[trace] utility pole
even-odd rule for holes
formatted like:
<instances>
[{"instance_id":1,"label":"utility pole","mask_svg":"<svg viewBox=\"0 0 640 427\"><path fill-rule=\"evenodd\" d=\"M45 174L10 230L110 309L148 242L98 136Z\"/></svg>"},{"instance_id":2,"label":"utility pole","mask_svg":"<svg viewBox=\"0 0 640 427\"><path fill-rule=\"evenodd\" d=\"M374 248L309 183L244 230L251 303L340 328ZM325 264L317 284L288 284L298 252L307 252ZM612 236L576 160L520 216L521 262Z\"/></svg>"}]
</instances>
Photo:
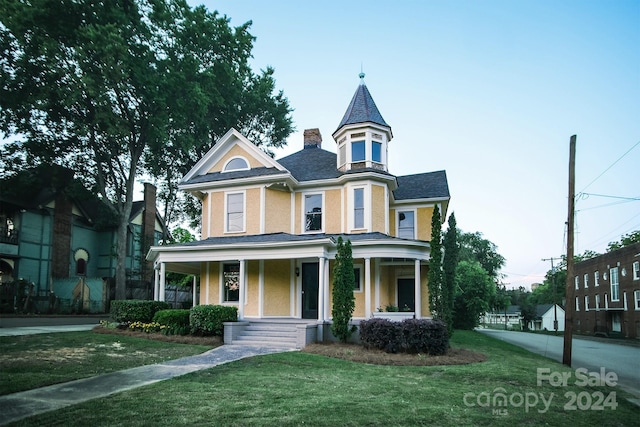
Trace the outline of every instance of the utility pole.
<instances>
[{"instance_id":1,"label":"utility pole","mask_svg":"<svg viewBox=\"0 0 640 427\"><path fill-rule=\"evenodd\" d=\"M566 290L565 328L564 335L563 358L563 364L567 366L571 367L572 353L572 343L573 317L575 310L575 304L573 280L574 274L574 226L575 204L575 166L576 134L570 137L569 177L568 213L567 226L567 267Z\"/></svg>"},{"instance_id":2,"label":"utility pole","mask_svg":"<svg viewBox=\"0 0 640 427\"><path fill-rule=\"evenodd\" d=\"M554 329L556 336L558 331L557 306L557 299L556 301L557 294L555 276L554 260L561 260L561 258L556 258L552 257L547 259L542 259L542 261L551 261L551 279L553 290L554 317Z\"/></svg>"}]
</instances>

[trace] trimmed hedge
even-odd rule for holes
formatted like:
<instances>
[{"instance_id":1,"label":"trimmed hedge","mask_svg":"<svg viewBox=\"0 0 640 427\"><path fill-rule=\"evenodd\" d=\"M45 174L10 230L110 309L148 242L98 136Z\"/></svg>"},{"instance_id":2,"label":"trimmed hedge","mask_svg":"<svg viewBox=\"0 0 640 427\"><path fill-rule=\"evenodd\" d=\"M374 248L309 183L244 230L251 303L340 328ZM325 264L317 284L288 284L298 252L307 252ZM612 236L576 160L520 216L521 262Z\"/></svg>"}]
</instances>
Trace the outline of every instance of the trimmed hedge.
<instances>
[{"instance_id":1,"label":"trimmed hedge","mask_svg":"<svg viewBox=\"0 0 640 427\"><path fill-rule=\"evenodd\" d=\"M449 339L446 324L439 320L421 319L407 319L401 322L393 322L387 319L374 318L360 322L360 338L366 348L374 348L381 349L389 353L405 352L410 353L426 353L432 355L445 355L449 347Z\"/></svg>"},{"instance_id":2,"label":"trimmed hedge","mask_svg":"<svg viewBox=\"0 0 640 427\"><path fill-rule=\"evenodd\" d=\"M190 310L186 309L168 309L156 312L153 318L153 321L168 328L165 329L167 335L187 335L190 331Z\"/></svg>"},{"instance_id":3,"label":"trimmed hedge","mask_svg":"<svg viewBox=\"0 0 640 427\"><path fill-rule=\"evenodd\" d=\"M209 335L222 336L224 331L223 326L223 322L233 321L237 321L237 307L217 305L201 305L190 308L190 320L191 334L209 336Z\"/></svg>"},{"instance_id":4,"label":"trimmed hedge","mask_svg":"<svg viewBox=\"0 0 640 427\"><path fill-rule=\"evenodd\" d=\"M137 322L148 323L152 322L155 313L161 310L168 309L171 307L168 303L161 301L139 300L113 300L111 304L110 314L112 319L117 322Z\"/></svg>"}]
</instances>

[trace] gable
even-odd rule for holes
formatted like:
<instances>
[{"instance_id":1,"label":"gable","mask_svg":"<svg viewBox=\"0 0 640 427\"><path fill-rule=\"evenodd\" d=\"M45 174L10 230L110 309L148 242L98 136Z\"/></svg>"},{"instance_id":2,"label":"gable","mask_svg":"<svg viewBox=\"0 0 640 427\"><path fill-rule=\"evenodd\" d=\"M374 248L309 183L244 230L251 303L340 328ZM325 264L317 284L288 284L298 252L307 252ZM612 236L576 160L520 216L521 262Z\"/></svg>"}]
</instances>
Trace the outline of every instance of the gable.
<instances>
[{"instance_id":1,"label":"gable","mask_svg":"<svg viewBox=\"0 0 640 427\"><path fill-rule=\"evenodd\" d=\"M181 183L187 183L191 181L202 181L197 177L214 174L223 173L228 173L222 171L226 163L234 158L240 158L248 162L249 170L263 169L276 169L284 172L284 168L233 128L232 128L221 138L211 148L182 179Z\"/></svg>"}]
</instances>

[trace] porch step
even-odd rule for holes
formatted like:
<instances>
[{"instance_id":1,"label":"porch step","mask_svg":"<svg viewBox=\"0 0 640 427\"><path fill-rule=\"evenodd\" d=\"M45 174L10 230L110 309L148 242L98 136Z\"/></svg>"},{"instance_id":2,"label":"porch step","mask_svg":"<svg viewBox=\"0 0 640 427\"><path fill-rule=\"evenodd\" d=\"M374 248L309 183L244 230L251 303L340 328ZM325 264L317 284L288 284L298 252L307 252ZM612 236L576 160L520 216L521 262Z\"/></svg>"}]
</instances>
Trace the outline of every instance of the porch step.
<instances>
[{"instance_id":1,"label":"porch step","mask_svg":"<svg viewBox=\"0 0 640 427\"><path fill-rule=\"evenodd\" d=\"M233 344L238 345L251 345L273 347L296 348L297 340L297 328L296 324L271 323L261 322L251 322L242 333L243 334L234 339Z\"/></svg>"}]
</instances>

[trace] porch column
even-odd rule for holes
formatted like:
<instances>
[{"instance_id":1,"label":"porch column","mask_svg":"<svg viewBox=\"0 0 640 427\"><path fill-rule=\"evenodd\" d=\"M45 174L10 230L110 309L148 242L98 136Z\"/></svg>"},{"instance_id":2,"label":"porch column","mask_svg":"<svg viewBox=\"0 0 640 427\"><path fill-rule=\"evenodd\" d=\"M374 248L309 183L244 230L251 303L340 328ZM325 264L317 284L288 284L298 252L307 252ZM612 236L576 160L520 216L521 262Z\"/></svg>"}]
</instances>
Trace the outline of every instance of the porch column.
<instances>
[{"instance_id":1,"label":"porch column","mask_svg":"<svg viewBox=\"0 0 640 427\"><path fill-rule=\"evenodd\" d=\"M158 301L159 297L159 274L158 265L154 266L154 292L153 297L154 301Z\"/></svg>"},{"instance_id":2,"label":"porch column","mask_svg":"<svg viewBox=\"0 0 640 427\"><path fill-rule=\"evenodd\" d=\"M368 319L371 317L371 259L367 257L365 260L365 275L364 279L365 305L365 318Z\"/></svg>"},{"instance_id":3,"label":"porch column","mask_svg":"<svg viewBox=\"0 0 640 427\"><path fill-rule=\"evenodd\" d=\"M374 262L374 267L375 277L374 281L375 285L375 309L376 311L379 306L380 308L380 259L375 257Z\"/></svg>"},{"instance_id":4,"label":"porch column","mask_svg":"<svg viewBox=\"0 0 640 427\"><path fill-rule=\"evenodd\" d=\"M160 274L159 272L160 278L159 300L160 301L165 301L165 291L166 271L166 267L165 263L160 263Z\"/></svg>"},{"instance_id":5,"label":"porch column","mask_svg":"<svg viewBox=\"0 0 640 427\"><path fill-rule=\"evenodd\" d=\"M415 263L415 270L414 274L415 278L415 310L414 310L416 318L421 318L421 303L422 305L421 296L421 277L420 260L416 258Z\"/></svg>"},{"instance_id":6,"label":"porch column","mask_svg":"<svg viewBox=\"0 0 640 427\"><path fill-rule=\"evenodd\" d=\"M325 298L325 290L326 286L325 279L325 266L326 258L322 257L319 257L319 280L318 303L318 321L322 323L325 319L325 313L324 308L326 303Z\"/></svg>"},{"instance_id":7,"label":"porch column","mask_svg":"<svg viewBox=\"0 0 640 427\"><path fill-rule=\"evenodd\" d=\"M324 290L325 288L324 296L325 294L324 301L325 301L324 308L324 320L328 320L331 316L330 293L330 287L329 282L330 278L329 271L329 259L326 259L324 265Z\"/></svg>"},{"instance_id":8,"label":"porch column","mask_svg":"<svg viewBox=\"0 0 640 427\"><path fill-rule=\"evenodd\" d=\"M197 293L197 276L195 275L193 276L192 293L192 307L195 307L196 305Z\"/></svg>"},{"instance_id":9,"label":"porch column","mask_svg":"<svg viewBox=\"0 0 640 427\"><path fill-rule=\"evenodd\" d=\"M244 320L244 310L246 290L246 283L245 279L246 271L246 260L240 260L239 283L239 290L238 313L238 320Z\"/></svg>"}]
</instances>

